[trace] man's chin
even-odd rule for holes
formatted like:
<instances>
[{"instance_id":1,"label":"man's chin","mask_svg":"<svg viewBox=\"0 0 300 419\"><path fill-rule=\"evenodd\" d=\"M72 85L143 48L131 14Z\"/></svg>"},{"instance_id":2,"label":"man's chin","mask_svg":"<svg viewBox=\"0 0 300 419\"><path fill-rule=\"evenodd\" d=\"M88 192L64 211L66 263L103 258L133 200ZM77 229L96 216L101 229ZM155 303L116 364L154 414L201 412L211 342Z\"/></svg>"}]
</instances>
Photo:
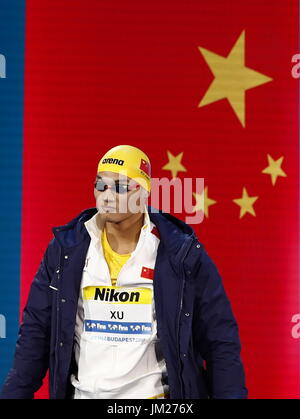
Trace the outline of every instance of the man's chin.
<instances>
[{"instance_id":1,"label":"man's chin","mask_svg":"<svg viewBox=\"0 0 300 419\"><path fill-rule=\"evenodd\" d=\"M98 211L101 215L112 214L118 214L118 212L116 208L112 207L100 207L99 209L98 207Z\"/></svg>"},{"instance_id":2,"label":"man's chin","mask_svg":"<svg viewBox=\"0 0 300 419\"><path fill-rule=\"evenodd\" d=\"M115 210L110 211L106 210L108 211L100 212L99 211L100 217L101 217L103 221L108 222L117 223L121 222L124 218L124 214L117 213Z\"/></svg>"}]
</instances>

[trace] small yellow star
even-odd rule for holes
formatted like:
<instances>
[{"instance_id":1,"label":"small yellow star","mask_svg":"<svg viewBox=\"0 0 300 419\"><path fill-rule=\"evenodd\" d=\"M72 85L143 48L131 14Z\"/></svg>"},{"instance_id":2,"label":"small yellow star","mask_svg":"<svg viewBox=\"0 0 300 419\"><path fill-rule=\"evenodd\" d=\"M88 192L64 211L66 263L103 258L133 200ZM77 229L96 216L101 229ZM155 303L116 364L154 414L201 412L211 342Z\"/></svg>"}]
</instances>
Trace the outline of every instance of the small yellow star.
<instances>
[{"instance_id":1,"label":"small yellow star","mask_svg":"<svg viewBox=\"0 0 300 419\"><path fill-rule=\"evenodd\" d=\"M275 161L269 154L267 155L269 166L262 170L262 173L266 174L270 174L273 186L275 185L276 181L278 176L281 176L286 177L287 176L285 172L281 169L281 165L283 161L283 156L281 157L277 160Z\"/></svg>"},{"instance_id":2,"label":"small yellow star","mask_svg":"<svg viewBox=\"0 0 300 419\"><path fill-rule=\"evenodd\" d=\"M204 208L204 213L207 218L209 217L208 210L210 205L214 205L217 201L216 201L212 199L208 198L208 187L206 186L204 190L204 196L203 198L203 193L201 194L193 193L193 197L194 196L196 200L196 204L193 209L193 212L200 211L202 210L203 212L203 206Z\"/></svg>"},{"instance_id":3,"label":"small yellow star","mask_svg":"<svg viewBox=\"0 0 300 419\"><path fill-rule=\"evenodd\" d=\"M246 188L244 186L243 190L243 194L242 198L237 199L233 199L233 203L234 202L241 207L240 214L240 218L242 218L247 212L254 216L256 216L255 211L253 207L254 202L259 198L257 197L250 197L247 192Z\"/></svg>"},{"instance_id":4,"label":"small yellow star","mask_svg":"<svg viewBox=\"0 0 300 419\"><path fill-rule=\"evenodd\" d=\"M183 152L182 152L176 156L174 156L171 152L167 151L169 161L166 165L162 167L162 170L170 170L172 173L172 179L177 177L177 173L180 171L186 172L188 170L181 164L181 160L183 156Z\"/></svg>"},{"instance_id":5,"label":"small yellow star","mask_svg":"<svg viewBox=\"0 0 300 419\"><path fill-rule=\"evenodd\" d=\"M243 127L245 127L245 94L246 90L259 86L272 80L273 79L250 68L245 66L245 31L243 31L226 58L204 48L198 47L215 77L198 106L202 107L211 103L227 98L231 106Z\"/></svg>"}]
</instances>

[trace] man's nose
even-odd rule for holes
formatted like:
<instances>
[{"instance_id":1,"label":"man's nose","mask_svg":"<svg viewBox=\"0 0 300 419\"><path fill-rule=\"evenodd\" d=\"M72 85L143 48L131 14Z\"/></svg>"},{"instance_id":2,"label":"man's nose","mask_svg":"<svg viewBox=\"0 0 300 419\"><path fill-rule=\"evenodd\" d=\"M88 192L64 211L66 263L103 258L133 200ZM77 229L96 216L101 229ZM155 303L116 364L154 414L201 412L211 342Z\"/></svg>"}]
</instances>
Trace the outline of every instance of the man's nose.
<instances>
[{"instance_id":1,"label":"man's nose","mask_svg":"<svg viewBox=\"0 0 300 419\"><path fill-rule=\"evenodd\" d=\"M115 201L116 197L114 196L116 195L112 188L108 187L103 191L101 192L101 196L104 201Z\"/></svg>"}]
</instances>

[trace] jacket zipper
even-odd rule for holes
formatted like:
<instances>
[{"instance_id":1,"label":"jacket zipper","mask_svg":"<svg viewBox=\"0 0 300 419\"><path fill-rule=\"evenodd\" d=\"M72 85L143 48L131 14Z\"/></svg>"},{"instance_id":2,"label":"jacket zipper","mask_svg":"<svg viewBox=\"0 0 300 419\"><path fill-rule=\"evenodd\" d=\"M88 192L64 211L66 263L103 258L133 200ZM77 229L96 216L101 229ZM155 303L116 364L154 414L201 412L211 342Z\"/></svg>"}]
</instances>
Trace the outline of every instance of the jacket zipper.
<instances>
[{"instance_id":1,"label":"jacket zipper","mask_svg":"<svg viewBox=\"0 0 300 419\"><path fill-rule=\"evenodd\" d=\"M185 275L183 263L186 257L188 252L191 247L193 242L195 242L193 238L188 245L181 260L182 283L180 291L180 304L177 321L177 353L179 369L179 377L181 389L181 394L182 398L184 397L183 390L183 382L181 374L182 370L181 365L180 353L179 342L179 326L182 308L183 298L183 293L186 280L185 279Z\"/></svg>"},{"instance_id":2,"label":"jacket zipper","mask_svg":"<svg viewBox=\"0 0 300 419\"><path fill-rule=\"evenodd\" d=\"M58 362L58 352L59 354L58 347L58 339L59 335L58 331L59 325L59 314L60 316L59 309L59 299L60 281L61 261L62 249L60 245L59 248L59 265L57 269L57 295L56 300L57 298L56 315L56 332L55 353L55 360L54 381L54 393L56 398L57 396L57 382Z\"/></svg>"}]
</instances>

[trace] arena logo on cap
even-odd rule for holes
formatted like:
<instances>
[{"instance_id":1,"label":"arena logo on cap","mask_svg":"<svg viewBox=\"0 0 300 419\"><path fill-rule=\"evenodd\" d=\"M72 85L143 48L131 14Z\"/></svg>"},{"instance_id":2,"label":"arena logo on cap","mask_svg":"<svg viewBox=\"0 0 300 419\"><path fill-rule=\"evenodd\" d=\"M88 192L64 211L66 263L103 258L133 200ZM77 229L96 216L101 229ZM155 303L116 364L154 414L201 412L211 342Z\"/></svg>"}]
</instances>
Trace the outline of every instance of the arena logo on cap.
<instances>
[{"instance_id":1,"label":"arena logo on cap","mask_svg":"<svg viewBox=\"0 0 300 419\"><path fill-rule=\"evenodd\" d=\"M102 162L102 164L116 164L122 166L123 166L124 162L124 160L113 158L105 158Z\"/></svg>"}]
</instances>

